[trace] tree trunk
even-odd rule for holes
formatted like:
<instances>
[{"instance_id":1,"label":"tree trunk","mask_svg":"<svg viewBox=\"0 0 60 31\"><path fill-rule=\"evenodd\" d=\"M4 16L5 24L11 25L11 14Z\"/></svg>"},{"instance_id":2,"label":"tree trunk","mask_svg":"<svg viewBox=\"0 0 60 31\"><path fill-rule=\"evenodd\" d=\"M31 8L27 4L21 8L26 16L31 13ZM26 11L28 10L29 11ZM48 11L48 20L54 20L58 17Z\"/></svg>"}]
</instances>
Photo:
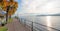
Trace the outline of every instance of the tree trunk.
<instances>
[{"instance_id":1,"label":"tree trunk","mask_svg":"<svg viewBox=\"0 0 60 31\"><path fill-rule=\"evenodd\" d=\"M6 17L6 23L8 20L8 15L9 7L11 6L7 6Z\"/></svg>"},{"instance_id":2,"label":"tree trunk","mask_svg":"<svg viewBox=\"0 0 60 31\"><path fill-rule=\"evenodd\" d=\"M7 9L6 18L6 23L8 20L8 11Z\"/></svg>"},{"instance_id":3,"label":"tree trunk","mask_svg":"<svg viewBox=\"0 0 60 31\"><path fill-rule=\"evenodd\" d=\"M8 17L11 18L11 15Z\"/></svg>"}]
</instances>

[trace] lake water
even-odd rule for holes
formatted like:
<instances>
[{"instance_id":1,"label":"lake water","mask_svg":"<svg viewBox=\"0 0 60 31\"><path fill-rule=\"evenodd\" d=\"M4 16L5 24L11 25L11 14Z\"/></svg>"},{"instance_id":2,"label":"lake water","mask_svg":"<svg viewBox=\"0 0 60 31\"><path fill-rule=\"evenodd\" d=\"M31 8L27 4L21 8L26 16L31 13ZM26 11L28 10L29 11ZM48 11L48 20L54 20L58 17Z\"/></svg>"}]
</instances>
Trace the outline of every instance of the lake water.
<instances>
[{"instance_id":1,"label":"lake water","mask_svg":"<svg viewBox=\"0 0 60 31\"><path fill-rule=\"evenodd\" d=\"M27 21L33 21L33 22L37 22L32 25L35 26L34 28L36 31L60 31L60 16L26 16L22 18L22 21L26 21L26 24L30 26L29 24L31 24L31 22L27 22ZM36 24L36 23L39 23L39 24ZM37 27L36 29L35 27ZM21 18L21 17L20 17ZM40 25L39 24L40 24ZM42 25L41 24L42 24ZM52 27L52 28L51 28Z\"/></svg>"}]
</instances>

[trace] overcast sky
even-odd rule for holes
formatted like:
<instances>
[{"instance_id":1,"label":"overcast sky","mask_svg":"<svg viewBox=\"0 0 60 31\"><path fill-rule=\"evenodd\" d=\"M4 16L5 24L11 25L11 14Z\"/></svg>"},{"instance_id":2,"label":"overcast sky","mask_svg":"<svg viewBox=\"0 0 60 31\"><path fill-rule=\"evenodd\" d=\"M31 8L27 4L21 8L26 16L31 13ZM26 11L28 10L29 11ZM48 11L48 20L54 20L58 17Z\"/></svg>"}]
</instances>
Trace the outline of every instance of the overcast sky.
<instances>
[{"instance_id":1,"label":"overcast sky","mask_svg":"<svg viewBox=\"0 0 60 31\"><path fill-rule=\"evenodd\" d=\"M22 4L19 4L19 8L17 12L20 14L27 13L33 13L37 14L35 13L44 14L52 14L59 13L60 11L60 0L21 0L21 2L18 2Z\"/></svg>"}]
</instances>

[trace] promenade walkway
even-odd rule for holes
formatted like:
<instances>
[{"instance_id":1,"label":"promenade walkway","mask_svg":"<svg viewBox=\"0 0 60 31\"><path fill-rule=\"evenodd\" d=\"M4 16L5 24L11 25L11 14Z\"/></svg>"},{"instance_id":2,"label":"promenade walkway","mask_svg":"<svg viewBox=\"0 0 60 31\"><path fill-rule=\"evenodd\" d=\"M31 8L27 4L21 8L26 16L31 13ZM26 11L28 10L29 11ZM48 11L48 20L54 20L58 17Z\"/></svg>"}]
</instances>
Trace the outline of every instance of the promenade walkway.
<instances>
[{"instance_id":1,"label":"promenade walkway","mask_svg":"<svg viewBox=\"0 0 60 31\"><path fill-rule=\"evenodd\" d=\"M13 19L13 22L7 24L6 26L8 29L8 31L32 31L28 29L21 24L20 23L17 19Z\"/></svg>"}]
</instances>

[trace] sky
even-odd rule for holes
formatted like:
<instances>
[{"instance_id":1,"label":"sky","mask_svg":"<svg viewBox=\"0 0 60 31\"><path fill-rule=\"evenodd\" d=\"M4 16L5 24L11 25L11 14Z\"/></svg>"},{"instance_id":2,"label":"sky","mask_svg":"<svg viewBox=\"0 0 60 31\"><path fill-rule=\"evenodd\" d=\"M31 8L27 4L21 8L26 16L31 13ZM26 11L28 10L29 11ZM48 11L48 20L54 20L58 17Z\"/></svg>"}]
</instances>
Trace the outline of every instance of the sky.
<instances>
[{"instance_id":1,"label":"sky","mask_svg":"<svg viewBox=\"0 0 60 31\"><path fill-rule=\"evenodd\" d=\"M14 0L18 2L18 7L16 12L14 13L16 14L20 12L21 10L20 11L21 7L21 0Z\"/></svg>"},{"instance_id":2,"label":"sky","mask_svg":"<svg viewBox=\"0 0 60 31\"><path fill-rule=\"evenodd\" d=\"M17 11L16 14L18 13L19 14L26 14L24 13L28 14L26 13L33 14L55 14L60 12L60 0L18 0L19 6Z\"/></svg>"}]
</instances>

